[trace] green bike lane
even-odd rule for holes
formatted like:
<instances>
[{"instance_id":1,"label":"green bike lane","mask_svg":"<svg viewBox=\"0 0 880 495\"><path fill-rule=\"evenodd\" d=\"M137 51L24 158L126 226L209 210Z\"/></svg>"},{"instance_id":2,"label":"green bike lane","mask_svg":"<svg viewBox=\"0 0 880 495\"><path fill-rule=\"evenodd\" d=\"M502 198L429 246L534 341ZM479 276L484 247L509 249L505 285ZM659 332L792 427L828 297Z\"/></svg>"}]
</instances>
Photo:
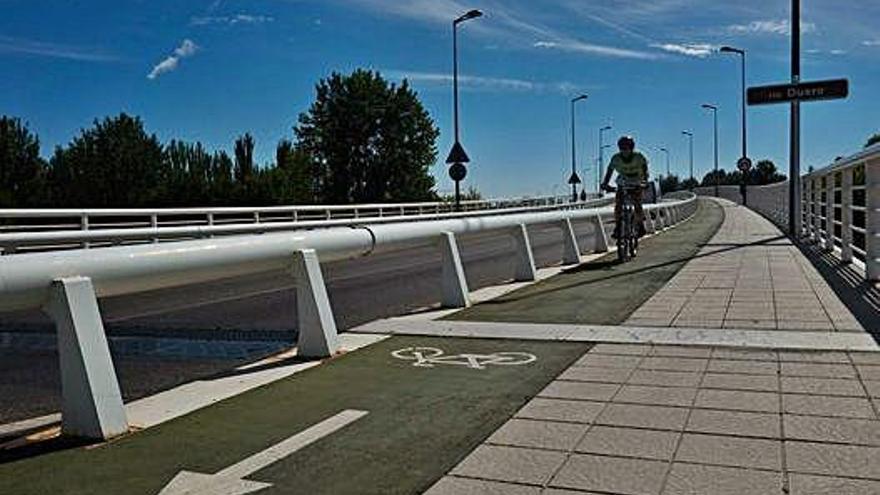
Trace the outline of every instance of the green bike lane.
<instances>
[{"instance_id":1,"label":"green bike lane","mask_svg":"<svg viewBox=\"0 0 880 495\"><path fill-rule=\"evenodd\" d=\"M591 347L587 344L550 342L419 337L392 337L295 375L145 431L136 432L107 443L67 448L15 460L16 453L0 454L0 493L5 495L58 493L71 494L170 494L173 490L162 491L181 471L206 475L236 470L249 490L234 483L178 493L249 493L272 494L419 493L428 488L516 412L526 402ZM308 435L311 428L345 411L363 411L367 413L293 452L268 449L297 434ZM443 354L439 360L433 350L424 350L422 362L410 351L397 358L392 352L415 347L438 349ZM518 353L511 365L509 352L531 354L535 359L529 362ZM249 462L257 464L253 469L235 468Z\"/></svg>"}]
</instances>

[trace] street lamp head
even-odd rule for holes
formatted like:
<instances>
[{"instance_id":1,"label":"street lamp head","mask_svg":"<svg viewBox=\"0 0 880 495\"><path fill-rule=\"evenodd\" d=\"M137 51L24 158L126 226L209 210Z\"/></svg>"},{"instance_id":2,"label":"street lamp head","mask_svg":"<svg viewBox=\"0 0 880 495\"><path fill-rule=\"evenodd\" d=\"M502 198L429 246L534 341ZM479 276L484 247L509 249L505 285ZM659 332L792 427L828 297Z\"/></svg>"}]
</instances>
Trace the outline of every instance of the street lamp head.
<instances>
[{"instance_id":1,"label":"street lamp head","mask_svg":"<svg viewBox=\"0 0 880 495\"><path fill-rule=\"evenodd\" d=\"M670 151L667 148L663 147L658 147L659 151L668 153Z\"/></svg>"},{"instance_id":2,"label":"street lamp head","mask_svg":"<svg viewBox=\"0 0 880 495\"><path fill-rule=\"evenodd\" d=\"M744 50L729 46L722 46L719 50L720 52L725 53L731 53L744 54L745 52Z\"/></svg>"},{"instance_id":3,"label":"street lamp head","mask_svg":"<svg viewBox=\"0 0 880 495\"><path fill-rule=\"evenodd\" d=\"M683 130L682 133L684 135L693 137L693 133L689 131L685 130Z\"/></svg>"},{"instance_id":4,"label":"street lamp head","mask_svg":"<svg viewBox=\"0 0 880 495\"><path fill-rule=\"evenodd\" d=\"M611 130L612 128L612 126L608 125L603 127L599 130L604 131Z\"/></svg>"},{"instance_id":5,"label":"street lamp head","mask_svg":"<svg viewBox=\"0 0 880 495\"><path fill-rule=\"evenodd\" d=\"M460 23L469 20L477 18L483 16L483 13L479 10L473 9L459 17L460 18L455 19L454 23Z\"/></svg>"},{"instance_id":6,"label":"street lamp head","mask_svg":"<svg viewBox=\"0 0 880 495\"><path fill-rule=\"evenodd\" d=\"M584 94L582 94L572 99L572 102L576 102L582 100L584 100L588 98L588 95Z\"/></svg>"},{"instance_id":7,"label":"street lamp head","mask_svg":"<svg viewBox=\"0 0 880 495\"><path fill-rule=\"evenodd\" d=\"M704 104L703 103L702 108L711 110L716 111L718 110L718 107L714 105L708 104Z\"/></svg>"}]
</instances>

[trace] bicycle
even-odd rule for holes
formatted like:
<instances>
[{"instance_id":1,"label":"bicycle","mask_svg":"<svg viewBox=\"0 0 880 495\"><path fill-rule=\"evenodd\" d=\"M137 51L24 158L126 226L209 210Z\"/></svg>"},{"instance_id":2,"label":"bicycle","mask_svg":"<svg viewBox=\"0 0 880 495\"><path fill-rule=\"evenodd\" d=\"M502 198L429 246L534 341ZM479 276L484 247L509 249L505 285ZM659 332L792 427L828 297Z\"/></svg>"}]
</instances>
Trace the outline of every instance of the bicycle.
<instances>
[{"instance_id":1,"label":"bicycle","mask_svg":"<svg viewBox=\"0 0 880 495\"><path fill-rule=\"evenodd\" d=\"M635 204L632 199L630 192L644 189L645 185L641 183L637 185L624 185L622 192L620 223L617 227L617 251L618 259L621 263L625 263L636 257L639 243L638 226L636 222ZM605 189L610 192L617 192L617 188L609 186Z\"/></svg>"}]
</instances>

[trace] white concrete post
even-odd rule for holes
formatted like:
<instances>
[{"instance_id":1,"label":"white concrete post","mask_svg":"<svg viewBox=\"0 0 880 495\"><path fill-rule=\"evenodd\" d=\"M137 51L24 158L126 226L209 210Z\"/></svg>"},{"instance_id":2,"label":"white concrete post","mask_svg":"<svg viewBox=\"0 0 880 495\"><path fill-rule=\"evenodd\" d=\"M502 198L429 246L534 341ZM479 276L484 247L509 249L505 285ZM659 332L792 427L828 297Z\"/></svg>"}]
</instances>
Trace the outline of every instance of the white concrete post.
<instances>
[{"instance_id":1,"label":"white concrete post","mask_svg":"<svg viewBox=\"0 0 880 495\"><path fill-rule=\"evenodd\" d=\"M600 214L596 214L593 220L594 232L594 252L599 253L608 252L609 248L608 237Z\"/></svg>"},{"instance_id":2,"label":"white concrete post","mask_svg":"<svg viewBox=\"0 0 880 495\"><path fill-rule=\"evenodd\" d=\"M853 168L847 168L842 171L841 218L841 259L846 263L851 263L853 259L853 254L852 245L853 239L851 227L852 225L852 210L851 208L853 199L852 195L853 177Z\"/></svg>"},{"instance_id":3,"label":"white concrete post","mask_svg":"<svg viewBox=\"0 0 880 495\"><path fill-rule=\"evenodd\" d=\"M811 182L812 186L812 197L811 201L812 209L812 240L815 242L819 242L821 238L821 222L820 217L821 209L821 191L819 179L814 178Z\"/></svg>"},{"instance_id":4,"label":"white concrete post","mask_svg":"<svg viewBox=\"0 0 880 495\"><path fill-rule=\"evenodd\" d=\"M670 224L673 226L677 224L678 223L677 210L673 207L667 207L667 211L669 212Z\"/></svg>"},{"instance_id":5,"label":"white concrete post","mask_svg":"<svg viewBox=\"0 0 880 495\"><path fill-rule=\"evenodd\" d=\"M834 250L835 204L834 198L835 180L835 173L832 172L826 175L826 182L825 195L826 199L825 203L826 221L826 229L823 248L829 252Z\"/></svg>"},{"instance_id":6,"label":"white concrete post","mask_svg":"<svg viewBox=\"0 0 880 495\"><path fill-rule=\"evenodd\" d=\"M654 220L652 215L652 211L645 210L645 230L650 234L656 233L656 229L654 224Z\"/></svg>"},{"instance_id":7,"label":"white concrete post","mask_svg":"<svg viewBox=\"0 0 880 495\"><path fill-rule=\"evenodd\" d=\"M298 316L298 355L304 357L319 358L333 356L339 349L338 333L326 289L317 253L312 249L296 250L293 254L293 273L296 283L297 312Z\"/></svg>"},{"instance_id":8,"label":"white concrete post","mask_svg":"<svg viewBox=\"0 0 880 495\"><path fill-rule=\"evenodd\" d=\"M570 265L580 263L580 251L577 239L571 220L568 217L561 222L563 249L563 264Z\"/></svg>"},{"instance_id":9,"label":"white concrete post","mask_svg":"<svg viewBox=\"0 0 880 495\"><path fill-rule=\"evenodd\" d=\"M876 159L865 164L866 221L866 271L867 279L872 282L880 282L880 236L880 200L880 160Z\"/></svg>"},{"instance_id":10,"label":"white concrete post","mask_svg":"<svg viewBox=\"0 0 880 495\"><path fill-rule=\"evenodd\" d=\"M534 281L536 278L536 271L533 254L530 244L527 227L523 224L521 224L513 229L512 234L514 239L515 257L515 270L514 279L517 281Z\"/></svg>"},{"instance_id":11,"label":"white concrete post","mask_svg":"<svg viewBox=\"0 0 880 495\"><path fill-rule=\"evenodd\" d=\"M450 232L442 232L440 239L440 244L442 271L442 306L448 308L464 308L470 306L469 291L454 233Z\"/></svg>"},{"instance_id":12,"label":"white concrete post","mask_svg":"<svg viewBox=\"0 0 880 495\"><path fill-rule=\"evenodd\" d=\"M62 390L62 434L94 439L107 439L127 432L128 424L120 390L91 279L84 277L73 277L56 280L52 284L49 297L44 310L54 321L56 326Z\"/></svg>"}]
</instances>

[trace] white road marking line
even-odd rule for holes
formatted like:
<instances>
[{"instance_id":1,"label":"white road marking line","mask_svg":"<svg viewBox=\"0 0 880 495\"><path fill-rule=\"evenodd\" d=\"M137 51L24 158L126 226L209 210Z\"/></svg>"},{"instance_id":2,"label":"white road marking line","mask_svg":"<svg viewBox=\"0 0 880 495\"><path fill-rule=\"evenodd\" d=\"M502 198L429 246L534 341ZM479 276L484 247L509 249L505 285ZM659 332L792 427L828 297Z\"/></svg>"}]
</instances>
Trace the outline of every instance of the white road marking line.
<instances>
[{"instance_id":1,"label":"white road marking line","mask_svg":"<svg viewBox=\"0 0 880 495\"><path fill-rule=\"evenodd\" d=\"M336 415L306 429L264 450L246 458L212 475L186 471L181 471L160 491L158 495L241 495L258 491L273 486L269 483L245 480L244 478L335 432L368 414L368 411L352 410L344 410Z\"/></svg>"}]
</instances>

